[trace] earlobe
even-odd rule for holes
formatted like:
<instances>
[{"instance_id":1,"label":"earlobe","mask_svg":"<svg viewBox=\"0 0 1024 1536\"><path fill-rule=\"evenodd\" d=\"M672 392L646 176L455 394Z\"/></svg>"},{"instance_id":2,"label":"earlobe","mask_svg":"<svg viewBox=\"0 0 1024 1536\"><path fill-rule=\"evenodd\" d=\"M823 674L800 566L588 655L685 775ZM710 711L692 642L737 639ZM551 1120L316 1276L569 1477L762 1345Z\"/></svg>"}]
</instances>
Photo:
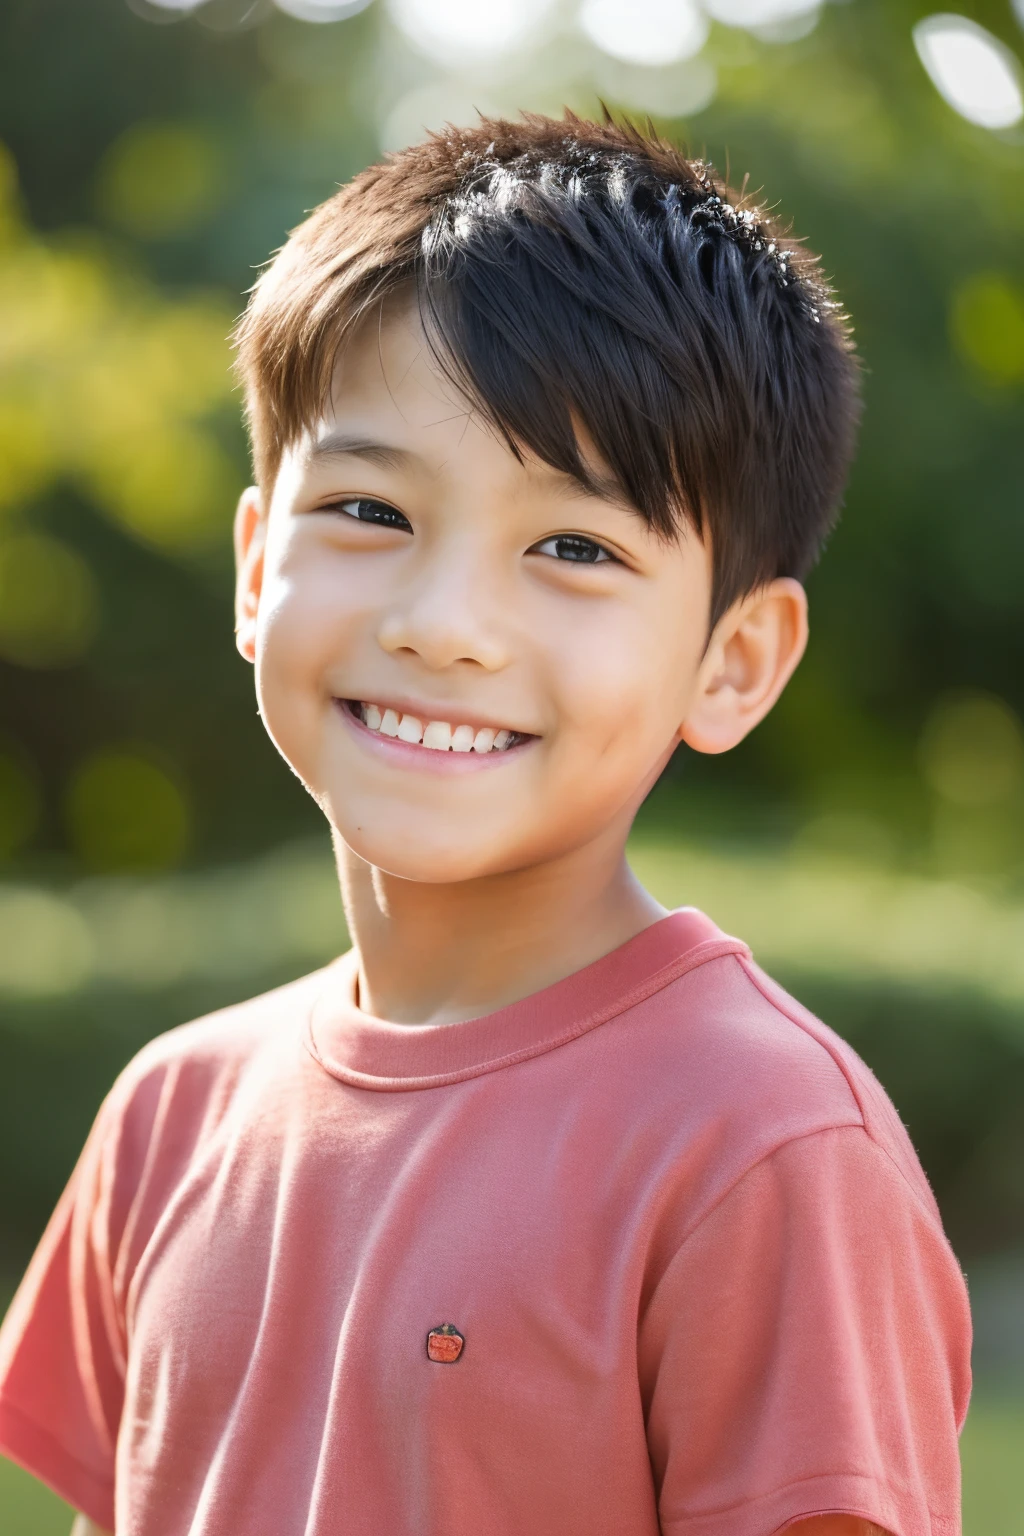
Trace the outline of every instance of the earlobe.
<instances>
[{"instance_id":1,"label":"earlobe","mask_svg":"<svg viewBox=\"0 0 1024 1536\"><path fill-rule=\"evenodd\" d=\"M254 662L256 652L256 623L262 583L266 525L260 493L256 487L249 487L240 498L234 521L234 545L236 565L235 621L236 648L247 661Z\"/></svg>"},{"instance_id":2,"label":"earlobe","mask_svg":"<svg viewBox=\"0 0 1024 1536\"><path fill-rule=\"evenodd\" d=\"M702 663L693 702L680 729L680 738L696 751L712 754L723 753L739 743L771 710L803 655L808 638L807 601L803 586L792 578L780 578L736 603L718 623Z\"/></svg>"}]
</instances>

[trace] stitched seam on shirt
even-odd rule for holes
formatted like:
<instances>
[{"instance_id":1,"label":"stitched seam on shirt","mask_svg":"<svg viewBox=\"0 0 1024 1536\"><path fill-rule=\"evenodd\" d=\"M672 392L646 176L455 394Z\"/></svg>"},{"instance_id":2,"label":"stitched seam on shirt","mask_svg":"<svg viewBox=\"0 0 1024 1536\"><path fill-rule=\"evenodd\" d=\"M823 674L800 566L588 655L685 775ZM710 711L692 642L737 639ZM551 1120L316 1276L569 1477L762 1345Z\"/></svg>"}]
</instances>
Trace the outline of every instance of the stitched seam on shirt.
<instances>
[{"instance_id":1,"label":"stitched seam on shirt","mask_svg":"<svg viewBox=\"0 0 1024 1536\"><path fill-rule=\"evenodd\" d=\"M488 1062L454 1069L445 1073L427 1074L405 1078L367 1074L340 1064L332 1065L320 1052L313 1031L314 1002L306 1021L304 1041L313 1058L335 1078L356 1087L389 1091L414 1090L446 1086L517 1064L566 1045L637 1006L685 975L715 960L748 954L747 946L740 941L728 938L707 941L671 961L606 1008L593 1011L566 1031L542 1042L536 1042Z\"/></svg>"},{"instance_id":2,"label":"stitched seam on shirt","mask_svg":"<svg viewBox=\"0 0 1024 1536\"><path fill-rule=\"evenodd\" d=\"M741 1171L699 1216L692 1227L681 1238L672 1260L681 1253L683 1248L705 1223L748 1176L769 1162L782 1150L799 1142L817 1136L829 1135L839 1131L858 1131L867 1136L866 1128L860 1123L851 1121L830 1123L787 1136L775 1143L759 1157L744 1167ZM877 1145L868 1137L872 1146Z\"/></svg>"},{"instance_id":3,"label":"stitched seam on shirt","mask_svg":"<svg viewBox=\"0 0 1024 1536\"><path fill-rule=\"evenodd\" d=\"M735 958L750 982L769 1005L779 1014L785 1018L822 1049L830 1057L844 1077L861 1113L863 1128L871 1143L895 1170L913 1198L916 1207L927 1219L932 1228L936 1226L935 1212L928 1206L900 1163L883 1143L872 1133L861 1094L847 1065L828 1042L818 1039L807 1027L805 1023L768 994L747 957L738 954Z\"/></svg>"},{"instance_id":4,"label":"stitched seam on shirt","mask_svg":"<svg viewBox=\"0 0 1024 1536\"><path fill-rule=\"evenodd\" d=\"M0 1397L0 1408L21 1420L38 1436L56 1449L64 1459L104 1489L113 1492L115 1485L114 1479L94 1469L73 1453L45 1427L9 1396L4 1395Z\"/></svg>"},{"instance_id":5,"label":"stitched seam on shirt","mask_svg":"<svg viewBox=\"0 0 1024 1536\"><path fill-rule=\"evenodd\" d=\"M861 1114L864 1125L867 1131L867 1117L861 1094L846 1064L836 1052L824 1041L817 1039L800 1019L769 995L750 964L744 962L741 957L737 957L744 973L750 982L772 1009L790 1022L827 1054L839 1070L846 1082Z\"/></svg>"}]
</instances>

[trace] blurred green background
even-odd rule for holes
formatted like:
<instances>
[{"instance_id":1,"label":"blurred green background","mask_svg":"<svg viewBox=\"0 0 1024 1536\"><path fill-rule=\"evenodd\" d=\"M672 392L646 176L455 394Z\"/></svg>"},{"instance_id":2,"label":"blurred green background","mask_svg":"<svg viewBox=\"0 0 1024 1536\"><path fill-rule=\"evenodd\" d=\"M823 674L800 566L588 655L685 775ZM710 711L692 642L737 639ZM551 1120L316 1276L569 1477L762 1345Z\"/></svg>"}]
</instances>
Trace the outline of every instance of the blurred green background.
<instances>
[{"instance_id":1,"label":"blurred green background","mask_svg":"<svg viewBox=\"0 0 1024 1536\"><path fill-rule=\"evenodd\" d=\"M751 942L759 959L856 1045L889 1088L916 1141L972 1287L979 1389L964 1446L967 1536L1024 1533L1024 465L1024 130L1020 121L1024 0L974 0L959 19L901 0L221 0L4 0L0 31L0 1285L13 1287L115 1071L154 1032L312 968L346 943L321 817L262 735L248 671L233 653L229 521L248 468L226 337L256 269L302 215L371 158L475 110L595 110L599 101L640 114L778 204L824 257L852 314L867 368L864 437L843 520L811 585L813 640L807 660L773 717L727 759L677 758L643 812L634 841L634 864L663 901L694 901ZM20 1473L0 1462L0 1531L36 1536L66 1528L66 1512Z\"/></svg>"}]
</instances>

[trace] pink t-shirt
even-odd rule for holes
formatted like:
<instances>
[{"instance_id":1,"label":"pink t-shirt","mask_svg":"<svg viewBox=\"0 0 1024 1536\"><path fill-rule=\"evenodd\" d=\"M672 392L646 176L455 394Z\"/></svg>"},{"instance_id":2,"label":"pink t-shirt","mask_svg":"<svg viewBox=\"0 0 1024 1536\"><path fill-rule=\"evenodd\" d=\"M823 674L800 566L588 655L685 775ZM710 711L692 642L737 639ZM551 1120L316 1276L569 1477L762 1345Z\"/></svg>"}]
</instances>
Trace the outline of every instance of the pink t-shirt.
<instances>
[{"instance_id":1,"label":"pink t-shirt","mask_svg":"<svg viewBox=\"0 0 1024 1536\"><path fill-rule=\"evenodd\" d=\"M900 1536L954 1536L959 1529L957 1436L969 1393L969 1320L964 1285L912 1146L886 1096L856 1055L755 969L744 946L689 908L671 915L580 973L492 1015L450 1026L396 1027L354 1007L352 956L304 980L166 1035L145 1048L114 1085L0 1335L0 1448L117 1536L655 1536L765 1536L815 1512L851 1511Z\"/></svg>"}]
</instances>

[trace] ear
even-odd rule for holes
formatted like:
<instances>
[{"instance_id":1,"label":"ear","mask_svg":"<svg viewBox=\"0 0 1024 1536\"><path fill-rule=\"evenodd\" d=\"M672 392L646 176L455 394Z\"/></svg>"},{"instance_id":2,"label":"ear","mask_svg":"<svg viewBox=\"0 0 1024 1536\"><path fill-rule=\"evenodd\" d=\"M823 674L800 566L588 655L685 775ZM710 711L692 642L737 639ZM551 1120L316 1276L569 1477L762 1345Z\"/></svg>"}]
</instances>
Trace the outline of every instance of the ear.
<instances>
[{"instance_id":1,"label":"ear","mask_svg":"<svg viewBox=\"0 0 1024 1536\"><path fill-rule=\"evenodd\" d=\"M234 544L236 567L235 625L237 650L249 662L255 661L256 633L256 620L262 584L266 535L266 520L259 491L256 487L248 487L240 498L234 521Z\"/></svg>"},{"instance_id":2,"label":"ear","mask_svg":"<svg viewBox=\"0 0 1024 1536\"><path fill-rule=\"evenodd\" d=\"M738 744L770 711L801 659L808 639L807 597L799 581L781 577L736 603L716 625L700 668L694 696L679 737L698 752L721 753Z\"/></svg>"}]
</instances>

